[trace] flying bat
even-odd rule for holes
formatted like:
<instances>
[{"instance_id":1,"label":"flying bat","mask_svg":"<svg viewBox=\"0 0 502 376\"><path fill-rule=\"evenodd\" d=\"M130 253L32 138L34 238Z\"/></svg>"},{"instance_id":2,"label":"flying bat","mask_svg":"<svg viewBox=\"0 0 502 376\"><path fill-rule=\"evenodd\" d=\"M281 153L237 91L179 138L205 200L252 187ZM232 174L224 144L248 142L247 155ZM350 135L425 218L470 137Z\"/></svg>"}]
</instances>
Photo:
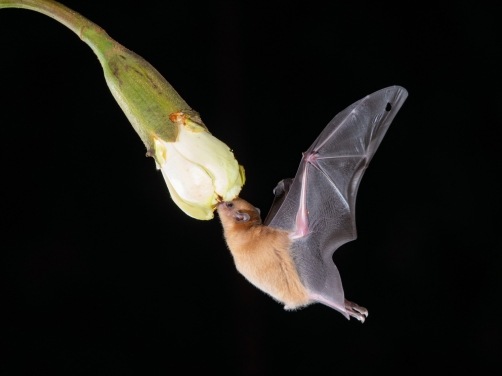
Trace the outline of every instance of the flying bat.
<instances>
[{"instance_id":1,"label":"flying bat","mask_svg":"<svg viewBox=\"0 0 502 376\"><path fill-rule=\"evenodd\" d=\"M364 322L368 314L366 309L345 299L341 278L332 258L334 252L345 243L356 239L355 204L357 192L362 176L392 121L407 97L407 90L398 86L391 86L369 95L348 107L334 117L303 156L294 179L283 179L274 190L275 198L266 220L262 222L259 210L245 200L238 198L232 201L218 203L218 211L227 244L233 256L237 270L255 286L285 305L285 309L292 310L318 302L337 310L347 318L353 317Z\"/></svg>"}]
</instances>

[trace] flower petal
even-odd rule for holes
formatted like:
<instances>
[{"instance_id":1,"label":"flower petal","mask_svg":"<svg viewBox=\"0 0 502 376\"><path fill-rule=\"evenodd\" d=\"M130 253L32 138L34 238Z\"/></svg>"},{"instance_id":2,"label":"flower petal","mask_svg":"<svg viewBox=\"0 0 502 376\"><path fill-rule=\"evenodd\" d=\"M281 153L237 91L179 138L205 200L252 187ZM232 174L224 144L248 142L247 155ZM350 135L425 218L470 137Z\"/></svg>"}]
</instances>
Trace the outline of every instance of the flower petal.
<instances>
[{"instance_id":1,"label":"flower petal","mask_svg":"<svg viewBox=\"0 0 502 376\"><path fill-rule=\"evenodd\" d=\"M179 207L188 215L198 219L209 219L213 218L213 211L217 201L217 196L214 192L214 188L212 179L203 168L185 158L174 148L173 143L168 143L155 139L155 152L156 160L159 160L161 170L169 190L172 198Z\"/></svg>"},{"instance_id":2,"label":"flower petal","mask_svg":"<svg viewBox=\"0 0 502 376\"><path fill-rule=\"evenodd\" d=\"M183 212L191 217L201 220L211 220L214 216L212 207L202 206L184 201L177 193L170 182L169 178L163 173L163 175L170 193L172 199Z\"/></svg>"},{"instance_id":3,"label":"flower petal","mask_svg":"<svg viewBox=\"0 0 502 376\"><path fill-rule=\"evenodd\" d=\"M243 183L239 166L233 154L227 145L207 132L193 132L182 126L179 132L177 141L172 144L183 157L204 168L208 175L212 177L215 192L225 201L229 201L235 198L240 191Z\"/></svg>"}]
</instances>

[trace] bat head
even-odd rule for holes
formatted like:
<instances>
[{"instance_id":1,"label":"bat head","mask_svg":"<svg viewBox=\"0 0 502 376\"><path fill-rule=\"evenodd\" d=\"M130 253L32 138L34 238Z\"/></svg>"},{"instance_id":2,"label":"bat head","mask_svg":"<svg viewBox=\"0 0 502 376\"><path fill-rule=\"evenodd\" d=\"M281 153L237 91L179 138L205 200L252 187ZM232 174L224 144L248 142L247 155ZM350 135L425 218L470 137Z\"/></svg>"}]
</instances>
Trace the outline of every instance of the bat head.
<instances>
[{"instance_id":1,"label":"bat head","mask_svg":"<svg viewBox=\"0 0 502 376\"><path fill-rule=\"evenodd\" d=\"M217 210L223 225L225 226L227 225L234 224L232 225L241 224L252 225L261 224L261 221L259 209L256 208L245 200L238 198L231 201L223 202L218 204Z\"/></svg>"}]
</instances>

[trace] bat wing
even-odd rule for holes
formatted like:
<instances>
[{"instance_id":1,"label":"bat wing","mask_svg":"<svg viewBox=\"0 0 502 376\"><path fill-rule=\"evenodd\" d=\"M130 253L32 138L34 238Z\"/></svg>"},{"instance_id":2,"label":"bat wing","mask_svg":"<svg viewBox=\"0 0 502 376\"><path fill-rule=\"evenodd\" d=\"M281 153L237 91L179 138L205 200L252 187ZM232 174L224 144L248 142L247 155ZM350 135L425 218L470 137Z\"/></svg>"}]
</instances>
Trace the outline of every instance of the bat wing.
<instances>
[{"instance_id":1,"label":"bat wing","mask_svg":"<svg viewBox=\"0 0 502 376\"><path fill-rule=\"evenodd\" d=\"M276 198L265 223L273 227L290 231L293 242L291 249L293 258L302 282L308 290L313 300L320 302L338 310L348 318L340 275L332 259L333 253L342 245L357 238L355 219L355 201L358 187L364 172L393 119L408 95L404 87L392 86L369 95L348 107L337 115L325 128L310 148L304 154L294 180L286 185L280 183L275 191Z\"/></svg>"},{"instance_id":2,"label":"bat wing","mask_svg":"<svg viewBox=\"0 0 502 376\"><path fill-rule=\"evenodd\" d=\"M274 218L288 194L294 179L288 178L280 181L276 187L273 191L275 197L271 207L267 216L264 222L265 225L269 225L272 218Z\"/></svg>"}]
</instances>

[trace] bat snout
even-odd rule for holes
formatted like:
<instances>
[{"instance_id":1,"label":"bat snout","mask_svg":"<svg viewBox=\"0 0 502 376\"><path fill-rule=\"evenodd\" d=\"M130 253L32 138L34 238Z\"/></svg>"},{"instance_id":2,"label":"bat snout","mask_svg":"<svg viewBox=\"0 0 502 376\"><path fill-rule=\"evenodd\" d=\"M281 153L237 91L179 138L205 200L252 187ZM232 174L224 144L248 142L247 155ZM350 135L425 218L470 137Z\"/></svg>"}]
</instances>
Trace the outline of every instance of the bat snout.
<instances>
[{"instance_id":1,"label":"bat snout","mask_svg":"<svg viewBox=\"0 0 502 376\"><path fill-rule=\"evenodd\" d=\"M228 206L228 203L230 202L224 202L222 201L217 204L217 211L221 217L222 215L231 216L231 210Z\"/></svg>"}]
</instances>

